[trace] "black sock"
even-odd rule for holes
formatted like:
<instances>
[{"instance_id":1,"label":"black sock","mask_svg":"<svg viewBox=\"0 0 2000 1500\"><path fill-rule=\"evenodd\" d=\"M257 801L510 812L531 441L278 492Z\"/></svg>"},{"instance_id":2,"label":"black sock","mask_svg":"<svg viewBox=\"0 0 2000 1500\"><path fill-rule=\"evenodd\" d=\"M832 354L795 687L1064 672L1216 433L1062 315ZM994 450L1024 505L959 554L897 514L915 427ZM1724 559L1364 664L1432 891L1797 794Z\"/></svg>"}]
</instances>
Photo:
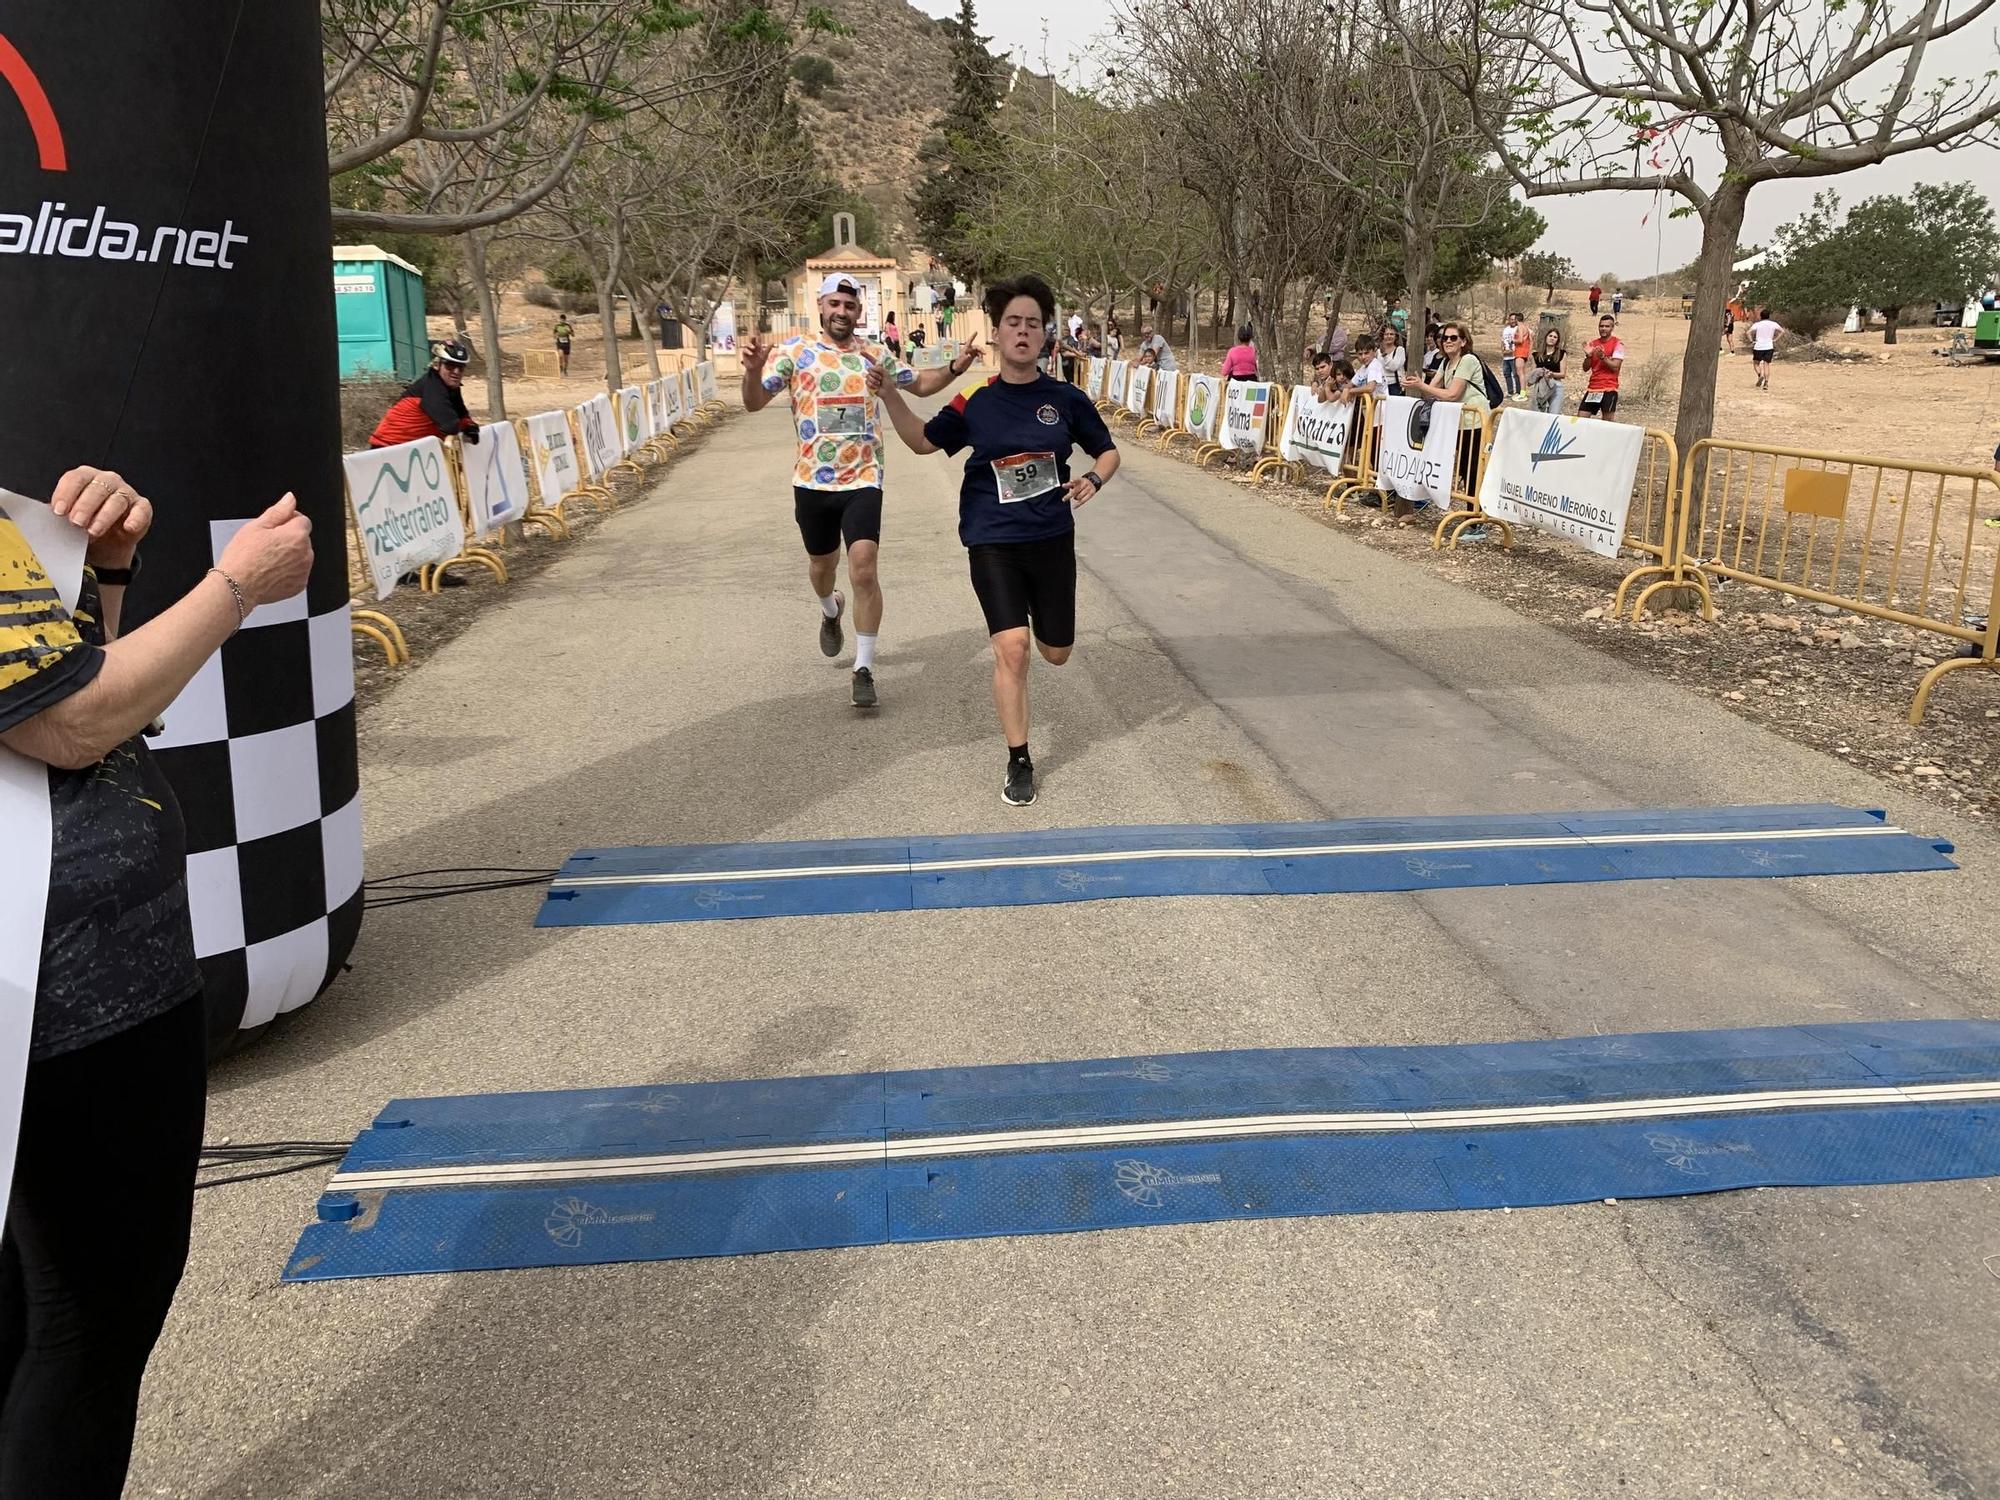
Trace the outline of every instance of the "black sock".
<instances>
[{"instance_id":1,"label":"black sock","mask_svg":"<svg viewBox=\"0 0 2000 1500\"><path fill-rule=\"evenodd\" d=\"M1016 763L1031 763L1028 745L1025 743L1018 745L1009 745L1009 758L1010 766Z\"/></svg>"}]
</instances>

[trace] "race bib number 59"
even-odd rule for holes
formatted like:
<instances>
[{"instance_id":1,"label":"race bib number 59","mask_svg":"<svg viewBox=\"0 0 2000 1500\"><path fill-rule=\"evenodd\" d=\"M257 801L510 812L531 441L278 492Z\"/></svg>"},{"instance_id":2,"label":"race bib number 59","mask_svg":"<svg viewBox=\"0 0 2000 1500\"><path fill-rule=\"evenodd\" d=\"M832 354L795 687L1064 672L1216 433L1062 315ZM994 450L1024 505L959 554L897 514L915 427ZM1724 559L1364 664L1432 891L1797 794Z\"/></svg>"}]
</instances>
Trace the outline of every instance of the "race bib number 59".
<instances>
[{"instance_id":1,"label":"race bib number 59","mask_svg":"<svg viewBox=\"0 0 2000 1500\"><path fill-rule=\"evenodd\" d=\"M1055 456L1052 452L1013 454L992 462L999 502L1004 504L1022 501L1057 489L1060 485Z\"/></svg>"}]
</instances>

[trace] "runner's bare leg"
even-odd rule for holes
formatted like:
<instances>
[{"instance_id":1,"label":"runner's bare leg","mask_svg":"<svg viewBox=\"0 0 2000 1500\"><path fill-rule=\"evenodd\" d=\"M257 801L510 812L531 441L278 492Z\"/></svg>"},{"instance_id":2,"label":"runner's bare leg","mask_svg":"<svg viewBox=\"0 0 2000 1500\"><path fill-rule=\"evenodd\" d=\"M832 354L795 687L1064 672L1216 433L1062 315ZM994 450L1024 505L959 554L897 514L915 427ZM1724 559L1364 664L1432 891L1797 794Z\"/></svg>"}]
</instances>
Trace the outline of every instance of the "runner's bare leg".
<instances>
[{"instance_id":1,"label":"runner's bare leg","mask_svg":"<svg viewBox=\"0 0 2000 1500\"><path fill-rule=\"evenodd\" d=\"M877 574L877 542L863 540L852 543L848 550L848 566L849 582L854 595L854 628L858 634L873 635L879 631L883 610L883 597ZM831 589L831 567L829 563L827 590L821 590L822 596Z\"/></svg>"}]
</instances>

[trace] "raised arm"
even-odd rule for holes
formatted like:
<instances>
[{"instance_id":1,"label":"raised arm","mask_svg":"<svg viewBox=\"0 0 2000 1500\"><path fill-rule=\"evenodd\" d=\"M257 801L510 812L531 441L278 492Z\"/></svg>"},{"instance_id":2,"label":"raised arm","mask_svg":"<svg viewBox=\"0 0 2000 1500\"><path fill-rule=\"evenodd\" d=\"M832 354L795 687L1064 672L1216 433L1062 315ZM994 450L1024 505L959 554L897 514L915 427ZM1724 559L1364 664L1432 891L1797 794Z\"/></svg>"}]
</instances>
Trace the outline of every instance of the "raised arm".
<instances>
[{"instance_id":1,"label":"raised arm","mask_svg":"<svg viewBox=\"0 0 2000 1500\"><path fill-rule=\"evenodd\" d=\"M879 396L900 438L910 451L917 454L927 454L940 451L925 434L923 418L910 407L893 381L886 376L879 366L871 366L866 377L869 388Z\"/></svg>"},{"instance_id":2,"label":"raised arm","mask_svg":"<svg viewBox=\"0 0 2000 1500\"><path fill-rule=\"evenodd\" d=\"M740 349L741 381L741 395L746 411L753 412L761 410L771 402L775 394L763 386L763 371L771 351L762 330L751 333L747 343Z\"/></svg>"},{"instance_id":3,"label":"raised arm","mask_svg":"<svg viewBox=\"0 0 2000 1500\"><path fill-rule=\"evenodd\" d=\"M918 396L927 396L939 392L984 358L984 351L979 347L978 338L975 333L967 342L962 352L964 361L962 367L956 360L945 365L917 372L910 386L911 393ZM894 384L885 380L885 386Z\"/></svg>"}]
</instances>

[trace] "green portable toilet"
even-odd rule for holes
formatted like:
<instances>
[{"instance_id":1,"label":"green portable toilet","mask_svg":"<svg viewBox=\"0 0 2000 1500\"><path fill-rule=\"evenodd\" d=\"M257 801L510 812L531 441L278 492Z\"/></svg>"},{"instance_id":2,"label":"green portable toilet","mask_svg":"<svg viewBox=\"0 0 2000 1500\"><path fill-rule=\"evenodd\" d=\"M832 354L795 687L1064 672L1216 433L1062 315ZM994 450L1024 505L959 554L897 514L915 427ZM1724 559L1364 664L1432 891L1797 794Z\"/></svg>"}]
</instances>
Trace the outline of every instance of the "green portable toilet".
<instances>
[{"instance_id":1,"label":"green portable toilet","mask_svg":"<svg viewBox=\"0 0 2000 1500\"><path fill-rule=\"evenodd\" d=\"M414 380L429 363L423 276L417 269L393 254L371 245L333 247L333 273L338 335L340 376L344 380Z\"/></svg>"}]
</instances>

